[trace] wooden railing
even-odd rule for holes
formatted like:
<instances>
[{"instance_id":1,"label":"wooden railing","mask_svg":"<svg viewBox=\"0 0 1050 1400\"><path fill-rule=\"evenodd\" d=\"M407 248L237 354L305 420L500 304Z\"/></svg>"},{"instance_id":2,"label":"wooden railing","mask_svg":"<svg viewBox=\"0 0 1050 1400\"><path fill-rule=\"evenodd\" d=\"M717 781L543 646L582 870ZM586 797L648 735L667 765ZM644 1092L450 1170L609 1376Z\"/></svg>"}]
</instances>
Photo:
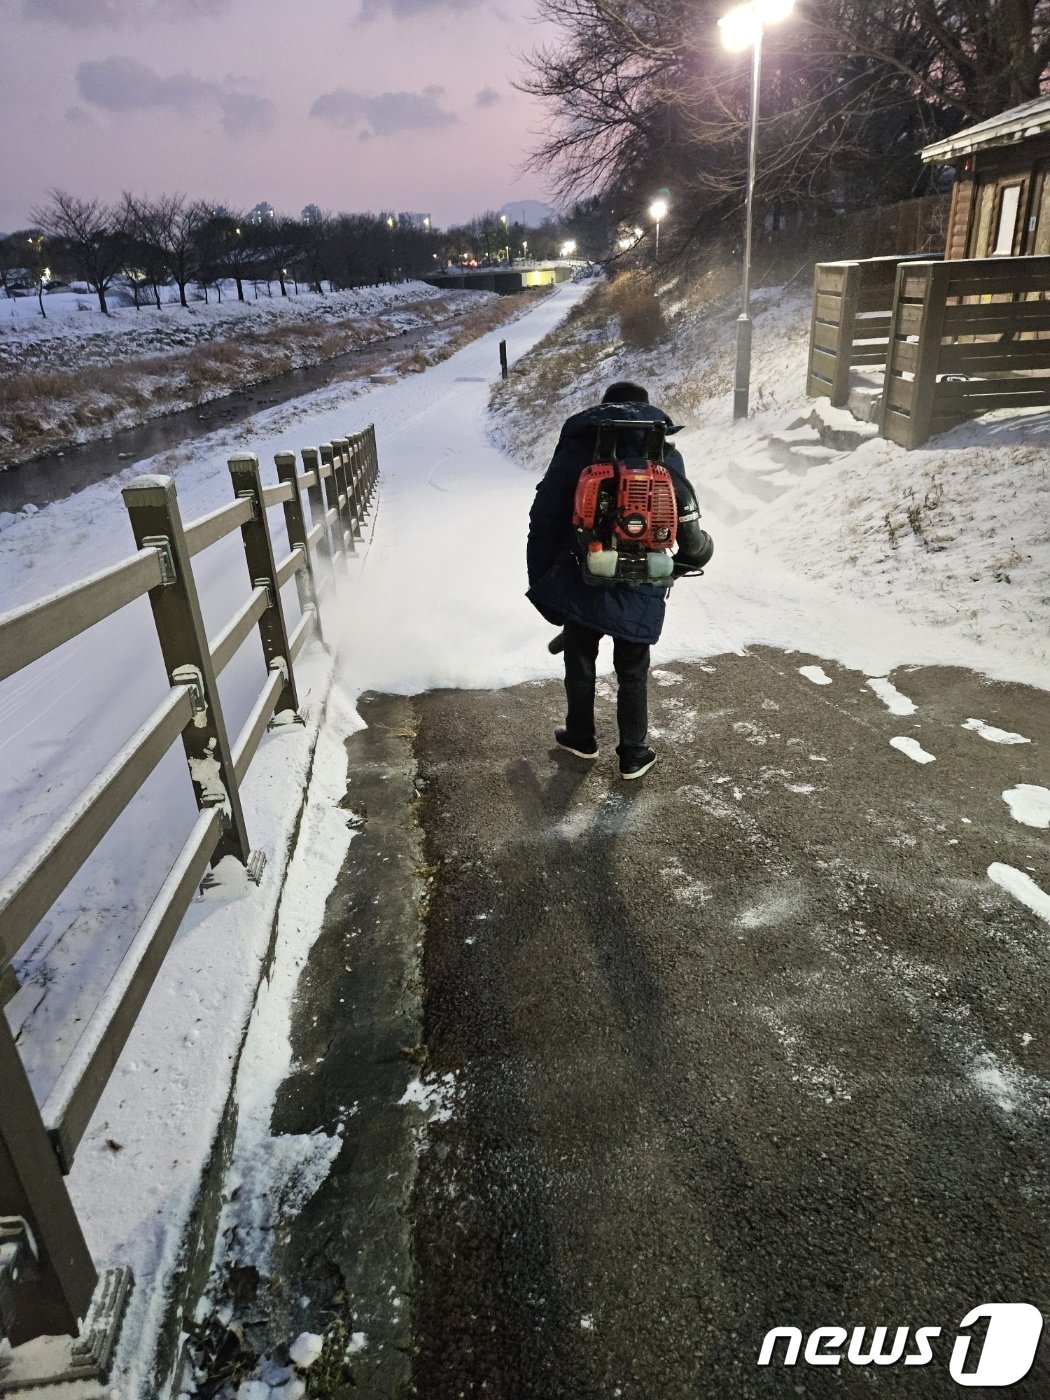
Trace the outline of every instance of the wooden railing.
<instances>
[{"instance_id":1,"label":"wooden railing","mask_svg":"<svg viewBox=\"0 0 1050 1400\"><path fill-rule=\"evenodd\" d=\"M833 406L845 406L849 396L851 367L886 365L896 275L900 264L919 259L930 261L930 254L912 254L859 260L819 263L815 267L807 393L812 397L828 396Z\"/></svg>"},{"instance_id":2,"label":"wooden railing","mask_svg":"<svg viewBox=\"0 0 1050 1400\"><path fill-rule=\"evenodd\" d=\"M994 409L1050 405L1050 256L1030 256L913 263L898 269L880 427L882 436L911 449L956 423Z\"/></svg>"},{"instance_id":3,"label":"wooden railing","mask_svg":"<svg viewBox=\"0 0 1050 1400\"><path fill-rule=\"evenodd\" d=\"M6 1018L0 1009L0 1335L15 1346L41 1336L76 1335L100 1293L109 1308L128 1285L126 1271L113 1271L99 1281L63 1179L190 902L211 865L230 855L256 873L239 792L267 725L297 720L295 661L311 634L324 641L321 606L335 586L335 562L354 548L377 485L379 467L373 428L304 452L301 474L292 453L276 454L277 484L263 485L256 456L242 453L229 460L234 500L192 523L182 523L174 482L165 476L141 476L123 490L138 550L133 556L40 601L0 617L0 680L20 670L145 594L149 597L171 689L150 716L0 886L0 972L13 990L12 959L174 743L181 737L199 810L198 819L98 1006L78 1008L86 1027L42 1107L35 1098ZM247 599L214 639L205 632L191 559L240 528L250 589ZM239 736L229 742L216 679L254 629L258 631L268 678ZM266 510L283 504L289 553L276 557ZM295 577L302 619L289 633L280 588ZM309 528L302 493L309 499Z\"/></svg>"}]
</instances>

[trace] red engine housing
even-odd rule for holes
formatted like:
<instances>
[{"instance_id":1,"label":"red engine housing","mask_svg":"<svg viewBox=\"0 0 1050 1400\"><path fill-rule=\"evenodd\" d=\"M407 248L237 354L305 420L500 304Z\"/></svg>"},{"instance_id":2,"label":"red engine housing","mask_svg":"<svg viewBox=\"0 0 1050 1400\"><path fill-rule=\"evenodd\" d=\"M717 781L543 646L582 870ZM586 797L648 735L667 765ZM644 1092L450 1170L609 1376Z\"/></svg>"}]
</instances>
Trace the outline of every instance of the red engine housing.
<instances>
[{"instance_id":1,"label":"red engine housing","mask_svg":"<svg viewBox=\"0 0 1050 1400\"><path fill-rule=\"evenodd\" d=\"M573 525L612 546L614 540L648 550L669 550L675 548L678 517L673 483L667 468L650 462L630 463L620 461L597 463L584 469L579 476L575 495Z\"/></svg>"}]
</instances>

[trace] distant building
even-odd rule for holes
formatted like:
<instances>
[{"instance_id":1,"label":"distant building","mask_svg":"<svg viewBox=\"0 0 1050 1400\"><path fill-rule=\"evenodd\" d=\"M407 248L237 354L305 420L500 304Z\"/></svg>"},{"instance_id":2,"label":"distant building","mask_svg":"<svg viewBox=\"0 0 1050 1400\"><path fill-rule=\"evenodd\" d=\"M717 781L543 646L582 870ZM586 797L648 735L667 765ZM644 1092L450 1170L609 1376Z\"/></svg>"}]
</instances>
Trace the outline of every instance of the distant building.
<instances>
[{"instance_id":1,"label":"distant building","mask_svg":"<svg viewBox=\"0 0 1050 1400\"><path fill-rule=\"evenodd\" d=\"M319 207L314 203L310 203L304 207L301 213L301 221L308 225L317 225L322 223L324 217Z\"/></svg>"},{"instance_id":2,"label":"distant building","mask_svg":"<svg viewBox=\"0 0 1050 1400\"><path fill-rule=\"evenodd\" d=\"M1050 95L1044 95L962 130L951 137L927 146L922 152L923 162L955 166L956 175L945 252L946 259L1047 255L1050 251Z\"/></svg>"},{"instance_id":3,"label":"distant building","mask_svg":"<svg viewBox=\"0 0 1050 1400\"><path fill-rule=\"evenodd\" d=\"M272 205L265 201L261 201L247 214L246 223L256 226L267 224L276 220L277 215Z\"/></svg>"}]
</instances>

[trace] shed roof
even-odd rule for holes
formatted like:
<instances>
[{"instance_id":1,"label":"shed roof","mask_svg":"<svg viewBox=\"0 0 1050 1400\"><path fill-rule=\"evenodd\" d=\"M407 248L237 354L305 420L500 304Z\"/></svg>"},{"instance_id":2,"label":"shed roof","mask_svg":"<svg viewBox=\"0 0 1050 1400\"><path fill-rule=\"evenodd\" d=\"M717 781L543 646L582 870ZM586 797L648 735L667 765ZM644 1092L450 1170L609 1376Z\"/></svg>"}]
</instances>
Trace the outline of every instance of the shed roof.
<instances>
[{"instance_id":1,"label":"shed roof","mask_svg":"<svg viewBox=\"0 0 1050 1400\"><path fill-rule=\"evenodd\" d=\"M963 130L951 137L928 146L921 151L923 162L949 162L986 148L1013 145L1027 139L1050 131L1050 95L1044 95Z\"/></svg>"}]
</instances>

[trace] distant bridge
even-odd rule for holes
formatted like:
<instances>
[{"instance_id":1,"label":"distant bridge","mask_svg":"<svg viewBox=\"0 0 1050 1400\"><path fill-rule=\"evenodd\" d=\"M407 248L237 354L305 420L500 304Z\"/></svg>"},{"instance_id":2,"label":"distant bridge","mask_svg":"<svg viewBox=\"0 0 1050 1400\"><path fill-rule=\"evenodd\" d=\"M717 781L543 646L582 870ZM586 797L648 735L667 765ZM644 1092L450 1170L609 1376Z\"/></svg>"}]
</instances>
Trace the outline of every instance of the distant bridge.
<instances>
[{"instance_id":1,"label":"distant bridge","mask_svg":"<svg viewBox=\"0 0 1050 1400\"><path fill-rule=\"evenodd\" d=\"M531 287L550 286L570 279L577 265L571 262L552 260L545 262L528 262L519 264L445 269L426 276L422 280L435 287L494 291L501 294L514 294Z\"/></svg>"}]
</instances>

